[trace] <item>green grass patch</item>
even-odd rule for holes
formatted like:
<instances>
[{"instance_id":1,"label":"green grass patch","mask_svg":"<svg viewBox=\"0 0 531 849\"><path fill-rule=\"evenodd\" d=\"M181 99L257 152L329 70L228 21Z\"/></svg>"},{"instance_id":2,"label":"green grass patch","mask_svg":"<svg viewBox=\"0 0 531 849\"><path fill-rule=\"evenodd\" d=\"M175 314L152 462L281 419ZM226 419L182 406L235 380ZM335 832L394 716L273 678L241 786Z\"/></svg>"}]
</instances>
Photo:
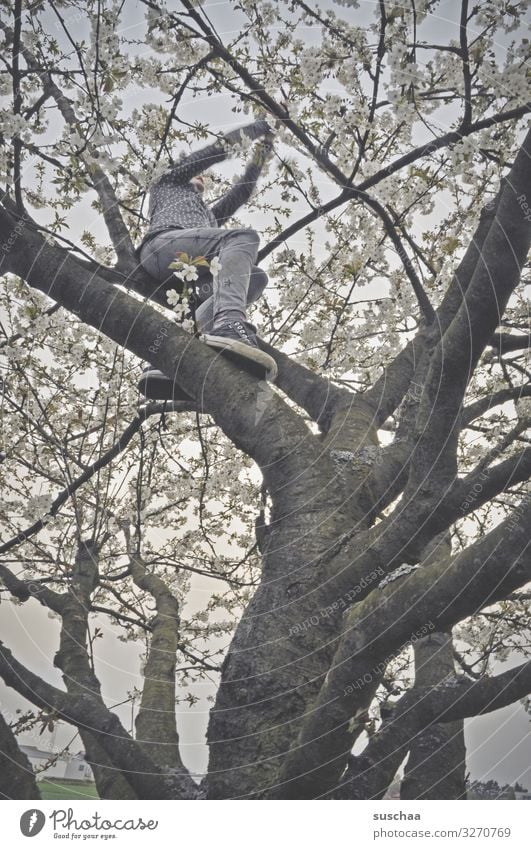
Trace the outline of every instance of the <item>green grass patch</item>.
<instances>
[{"instance_id":1,"label":"green grass patch","mask_svg":"<svg viewBox=\"0 0 531 849\"><path fill-rule=\"evenodd\" d=\"M46 779L38 782L38 787L40 791L42 799L48 800L59 799L57 800L78 799L99 799L95 783L91 782L82 782L61 780Z\"/></svg>"}]
</instances>

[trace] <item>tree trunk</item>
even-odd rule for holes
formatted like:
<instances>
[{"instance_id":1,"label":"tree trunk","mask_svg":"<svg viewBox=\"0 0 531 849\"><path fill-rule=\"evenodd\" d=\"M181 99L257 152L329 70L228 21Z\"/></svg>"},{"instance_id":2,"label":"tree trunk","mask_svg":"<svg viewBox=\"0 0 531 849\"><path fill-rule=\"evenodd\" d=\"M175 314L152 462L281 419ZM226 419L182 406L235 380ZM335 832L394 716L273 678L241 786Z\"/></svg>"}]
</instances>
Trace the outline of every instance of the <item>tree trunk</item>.
<instances>
[{"instance_id":1,"label":"tree trunk","mask_svg":"<svg viewBox=\"0 0 531 849\"><path fill-rule=\"evenodd\" d=\"M86 542L80 542L71 577L71 582L62 611L62 625L59 650L55 658L55 665L62 670L64 683L69 694L81 694L88 693L101 700L101 694L99 682L91 668L86 646L87 640L88 618L91 594L98 581L98 551L96 547ZM138 798L124 775L114 767L95 735L86 729L80 728L80 734L85 750L86 759L92 769L100 798L113 799L134 799Z\"/></svg>"},{"instance_id":2,"label":"tree trunk","mask_svg":"<svg viewBox=\"0 0 531 849\"><path fill-rule=\"evenodd\" d=\"M455 722L435 724L419 733L412 742L403 780L401 784L400 795L402 799L465 799L465 760L466 752L464 740L463 720ZM415 685L423 687L433 686L455 674L451 631L434 633L414 643L415 667Z\"/></svg>"},{"instance_id":3,"label":"tree trunk","mask_svg":"<svg viewBox=\"0 0 531 849\"><path fill-rule=\"evenodd\" d=\"M19 747L12 731L0 713L0 799L37 799L41 798L31 763Z\"/></svg>"},{"instance_id":4,"label":"tree trunk","mask_svg":"<svg viewBox=\"0 0 531 849\"><path fill-rule=\"evenodd\" d=\"M145 748L151 758L162 767L184 771L184 767L180 756L175 707L175 685L176 654L179 638L179 610L178 601L161 578L149 571L139 557L132 557L130 563L131 574L136 585L141 589L150 593L155 600L156 614L152 621L152 634L147 658L144 670L144 683L140 708L135 722L136 738Z\"/></svg>"}]
</instances>

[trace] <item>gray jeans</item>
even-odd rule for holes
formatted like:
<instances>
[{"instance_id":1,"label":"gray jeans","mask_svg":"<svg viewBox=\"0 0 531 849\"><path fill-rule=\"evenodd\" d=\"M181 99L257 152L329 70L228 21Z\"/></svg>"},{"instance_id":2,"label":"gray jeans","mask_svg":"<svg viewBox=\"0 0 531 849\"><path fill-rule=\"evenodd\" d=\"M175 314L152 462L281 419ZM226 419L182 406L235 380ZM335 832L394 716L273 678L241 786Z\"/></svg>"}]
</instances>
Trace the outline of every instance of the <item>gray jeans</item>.
<instances>
[{"instance_id":1,"label":"gray jeans","mask_svg":"<svg viewBox=\"0 0 531 849\"><path fill-rule=\"evenodd\" d=\"M203 332L211 330L214 324L222 323L224 313L233 318L237 312L245 316L247 305L261 296L268 282L267 274L255 265L259 241L258 235L253 229L196 228L165 231L152 238L141 248L140 255L141 264L148 273L162 284L167 283L169 288L177 288L173 272L167 267L175 260L177 252L185 252L191 257L205 256L209 261L218 256L221 266L217 280L213 281L211 274L200 268L200 275L195 287L200 306L196 310L196 319L199 327Z\"/></svg>"}]
</instances>

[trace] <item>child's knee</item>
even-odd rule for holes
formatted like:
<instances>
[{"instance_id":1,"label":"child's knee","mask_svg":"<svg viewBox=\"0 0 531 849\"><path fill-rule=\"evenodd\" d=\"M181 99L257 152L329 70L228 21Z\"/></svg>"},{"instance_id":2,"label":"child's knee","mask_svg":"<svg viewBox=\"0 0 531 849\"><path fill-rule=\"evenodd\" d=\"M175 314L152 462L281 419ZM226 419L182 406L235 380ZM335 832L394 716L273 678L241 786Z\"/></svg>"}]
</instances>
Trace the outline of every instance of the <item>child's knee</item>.
<instances>
[{"instance_id":1,"label":"child's knee","mask_svg":"<svg viewBox=\"0 0 531 849\"><path fill-rule=\"evenodd\" d=\"M257 266L255 266L251 269L248 297L248 302L251 303L258 299L264 291L268 283L269 278L266 272Z\"/></svg>"},{"instance_id":2,"label":"child's knee","mask_svg":"<svg viewBox=\"0 0 531 849\"><path fill-rule=\"evenodd\" d=\"M227 230L225 237L225 241L236 243L241 246L245 247L253 252L257 252L259 244L260 238L257 232L251 228L233 228L235 229Z\"/></svg>"}]
</instances>

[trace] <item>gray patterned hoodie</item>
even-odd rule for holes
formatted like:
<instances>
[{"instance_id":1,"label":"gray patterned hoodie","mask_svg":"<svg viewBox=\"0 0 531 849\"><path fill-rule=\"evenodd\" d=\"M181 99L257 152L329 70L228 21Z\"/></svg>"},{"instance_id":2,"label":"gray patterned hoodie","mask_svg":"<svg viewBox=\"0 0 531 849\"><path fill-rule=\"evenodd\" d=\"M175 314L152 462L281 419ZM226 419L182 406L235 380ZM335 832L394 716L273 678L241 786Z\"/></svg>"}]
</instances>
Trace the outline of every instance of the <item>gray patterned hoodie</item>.
<instances>
[{"instance_id":1,"label":"gray patterned hoodie","mask_svg":"<svg viewBox=\"0 0 531 849\"><path fill-rule=\"evenodd\" d=\"M254 158L247 166L244 173L235 185L210 207L205 204L201 195L190 182L193 177L197 176L213 165L226 159L230 151L227 146L240 141L242 133L252 140L265 136L272 137L271 129L266 120L259 120L254 123L225 134L224 139L191 154L170 167L152 186L150 190L149 215L150 223L142 245L156 234L173 228L186 229L208 227L219 227L249 200L262 169L265 159L264 155Z\"/></svg>"}]
</instances>

